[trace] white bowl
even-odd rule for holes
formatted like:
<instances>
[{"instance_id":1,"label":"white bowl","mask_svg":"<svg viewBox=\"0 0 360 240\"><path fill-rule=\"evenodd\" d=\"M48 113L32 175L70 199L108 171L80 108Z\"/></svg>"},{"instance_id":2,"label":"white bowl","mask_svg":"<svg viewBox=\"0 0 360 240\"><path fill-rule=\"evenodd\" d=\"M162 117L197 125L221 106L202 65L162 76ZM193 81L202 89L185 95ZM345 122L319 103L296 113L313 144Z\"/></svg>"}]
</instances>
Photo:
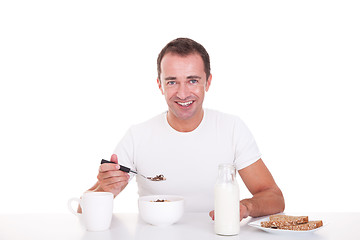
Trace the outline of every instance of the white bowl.
<instances>
[{"instance_id":1,"label":"white bowl","mask_svg":"<svg viewBox=\"0 0 360 240\"><path fill-rule=\"evenodd\" d=\"M184 198L180 196L172 195L152 195L150 196L143 196L139 198L138 203L139 209L139 213L142 219L146 222L153 225L158 226L168 226L177 222L182 216L184 212ZM169 200L166 202L154 202L158 200Z\"/></svg>"}]
</instances>

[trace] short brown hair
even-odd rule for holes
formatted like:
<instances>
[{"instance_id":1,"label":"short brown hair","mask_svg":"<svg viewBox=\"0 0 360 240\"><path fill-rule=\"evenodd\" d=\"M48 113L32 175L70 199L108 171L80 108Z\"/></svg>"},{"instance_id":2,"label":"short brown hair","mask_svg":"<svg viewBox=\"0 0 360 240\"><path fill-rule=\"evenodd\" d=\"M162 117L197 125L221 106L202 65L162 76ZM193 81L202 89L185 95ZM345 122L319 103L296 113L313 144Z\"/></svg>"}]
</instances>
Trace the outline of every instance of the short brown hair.
<instances>
[{"instance_id":1,"label":"short brown hair","mask_svg":"<svg viewBox=\"0 0 360 240\"><path fill-rule=\"evenodd\" d=\"M204 70L206 74L206 79L207 81L210 75L210 60L209 55L206 50L202 45L191 39L187 38L178 38L170 42L163 48L159 54L157 60L157 64L158 78L160 81L161 67L161 62L165 54L170 53L179 54L177 55L184 56L188 56L188 55L196 53L200 55L203 61L204 65Z\"/></svg>"}]
</instances>

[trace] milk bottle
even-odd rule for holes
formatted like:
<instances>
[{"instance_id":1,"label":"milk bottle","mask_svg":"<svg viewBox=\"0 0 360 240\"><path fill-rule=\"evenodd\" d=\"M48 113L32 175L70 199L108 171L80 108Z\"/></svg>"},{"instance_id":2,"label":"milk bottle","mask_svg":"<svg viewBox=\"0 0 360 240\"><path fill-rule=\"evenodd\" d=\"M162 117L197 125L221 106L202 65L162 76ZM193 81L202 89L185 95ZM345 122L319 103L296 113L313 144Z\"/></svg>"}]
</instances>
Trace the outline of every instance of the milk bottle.
<instances>
[{"instance_id":1,"label":"milk bottle","mask_svg":"<svg viewBox=\"0 0 360 240\"><path fill-rule=\"evenodd\" d=\"M215 233L221 235L235 235L239 234L240 228L239 196L239 187L236 178L235 169L234 165L230 164L220 164L218 168L218 176L217 181L215 185L215 206L214 213L215 217L214 221Z\"/></svg>"}]
</instances>

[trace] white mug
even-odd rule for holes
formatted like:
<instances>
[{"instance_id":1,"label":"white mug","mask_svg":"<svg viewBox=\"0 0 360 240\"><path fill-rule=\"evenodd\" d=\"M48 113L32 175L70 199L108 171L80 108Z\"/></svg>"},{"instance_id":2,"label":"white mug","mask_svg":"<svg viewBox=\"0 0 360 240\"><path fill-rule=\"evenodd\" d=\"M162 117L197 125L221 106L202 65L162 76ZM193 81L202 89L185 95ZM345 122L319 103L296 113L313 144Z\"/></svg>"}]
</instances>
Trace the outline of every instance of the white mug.
<instances>
[{"instance_id":1,"label":"white mug","mask_svg":"<svg viewBox=\"0 0 360 240\"><path fill-rule=\"evenodd\" d=\"M109 192L85 192L81 198L73 198L69 199L68 204L69 209L74 215L78 216L82 216L86 229L90 231L104 231L110 228L112 218L113 208L113 203L114 195ZM82 210L82 214L76 212L73 208L71 204L74 200L79 203Z\"/></svg>"}]
</instances>

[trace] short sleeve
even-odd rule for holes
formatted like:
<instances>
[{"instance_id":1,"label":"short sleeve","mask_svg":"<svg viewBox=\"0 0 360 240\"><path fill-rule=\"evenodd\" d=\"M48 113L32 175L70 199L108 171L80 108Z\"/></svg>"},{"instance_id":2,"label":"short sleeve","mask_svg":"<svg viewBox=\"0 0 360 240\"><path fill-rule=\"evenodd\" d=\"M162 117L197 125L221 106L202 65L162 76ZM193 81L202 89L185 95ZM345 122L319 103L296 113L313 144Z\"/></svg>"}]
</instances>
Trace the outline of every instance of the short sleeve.
<instances>
[{"instance_id":1,"label":"short sleeve","mask_svg":"<svg viewBox=\"0 0 360 240\"><path fill-rule=\"evenodd\" d=\"M235 156L234 163L237 170L240 170L252 164L261 158L261 154L253 136L249 129L241 119L237 118L234 128L233 142L234 144Z\"/></svg>"}]
</instances>

